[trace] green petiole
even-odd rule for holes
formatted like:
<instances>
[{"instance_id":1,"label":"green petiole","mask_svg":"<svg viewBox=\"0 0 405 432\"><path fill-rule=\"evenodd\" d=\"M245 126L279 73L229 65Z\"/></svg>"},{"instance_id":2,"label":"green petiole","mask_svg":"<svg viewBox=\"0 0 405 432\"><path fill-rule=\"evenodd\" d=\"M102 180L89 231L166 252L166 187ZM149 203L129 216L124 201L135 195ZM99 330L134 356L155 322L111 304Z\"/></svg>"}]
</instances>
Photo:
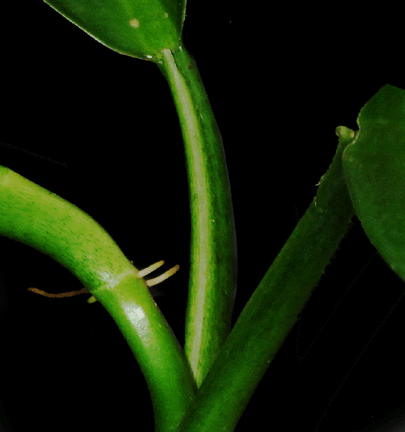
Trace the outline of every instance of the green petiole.
<instances>
[{"instance_id":1,"label":"green petiole","mask_svg":"<svg viewBox=\"0 0 405 432\"><path fill-rule=\"evenodd\" d=\"M188 176L191 213L191 263L188 305L186 316L185 352L198 385L200 386L224 342L230 333L233 303L236 285L236 243L229 181L220 133L195 63L182 44L174 53L168 49L162 51L158 65L168 81L179 117L184 142Z\"/></svg>"},{"instance_id":2,"label":"green petiole","mask_svg":"<svg viewBox=\"0 0 405 432\"><path fill-rule=\"evenodd\" d=\"M296 321L297 316L304 306L322 276L324 269L329 262L346 232L354 212L342 170L342 152L353 139L352 131L346 128L336 130L340 137L338 149L328 170L321 180L316 196L243 310L226 342L198 392L195 401L182 423L179 432L232 432L261 379Z\"/></svg>"},{"instance_id":3,"label":"green petiole","mask_svg":"<svg viewBox=\"0 0 405 432\"><path fill-rule=\"evenodd\" d=\"M139 276L139 272L125 256L107 232L88 215L73 205L58 196L35 184L7 168L0 166L0 234L28 245L48 255L71 271L112 316L128 343L142 370L149 388L154 406L156 432L166 432L175 430L194 397L196 386L187 362L175 337L156 305L144 279ZM106 375L113 376L114 372L106 363L105 368Z\"/></svg>"}]
</instances>

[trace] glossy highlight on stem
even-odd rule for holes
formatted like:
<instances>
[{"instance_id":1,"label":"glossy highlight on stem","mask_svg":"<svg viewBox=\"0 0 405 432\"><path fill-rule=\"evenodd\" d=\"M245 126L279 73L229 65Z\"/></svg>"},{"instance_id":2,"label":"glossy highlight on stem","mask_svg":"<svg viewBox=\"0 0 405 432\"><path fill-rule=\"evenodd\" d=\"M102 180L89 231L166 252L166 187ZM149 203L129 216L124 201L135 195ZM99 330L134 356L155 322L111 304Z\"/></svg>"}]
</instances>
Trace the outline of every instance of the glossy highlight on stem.
<instances>
[{"instance_id":1,"label":"glossy highlight on stem","mask_svg":"<svg viewBox=\"0 0 405 432\"><path fill-rule=\"evenodd\" d=\"M194 397L196 386L189 367L181 349L175 337L153 299L143 278L138 276L138 271L125 256L107 232L88 215L74 205L19 175L8 168L0 166L0 234L28 245L48 255L71 271L112 316L128 343L142 370L151 393L155 416L156 431L163 432L175 430ZM114 370L110 371L106 364L106 373L114 375Z\"/></svg>"}]
</instances>

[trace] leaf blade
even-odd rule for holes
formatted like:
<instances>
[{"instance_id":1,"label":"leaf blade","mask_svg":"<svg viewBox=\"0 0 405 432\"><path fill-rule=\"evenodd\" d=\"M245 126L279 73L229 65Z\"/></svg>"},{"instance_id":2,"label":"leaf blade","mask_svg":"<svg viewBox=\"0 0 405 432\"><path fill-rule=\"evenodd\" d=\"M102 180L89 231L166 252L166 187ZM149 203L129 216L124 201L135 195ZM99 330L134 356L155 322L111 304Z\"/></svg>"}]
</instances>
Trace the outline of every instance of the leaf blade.
<instances>
[{"instance_id":1,"label":"leaf blade","mask_svg":"<svg viewBox=\"0 0 405 432\"><path fill-rule=\"evenodd\" d=\"M70 21L101 43L117 52L133 57L145 59L154 59L154 56L165 48L174 49L178 46L184 21L186 0L179 0L175 2L167 0L43 0L50 6Z\"/></svg>"},{"instance_id":2,"label":"leaf blade","mask_svg":"<svg viewBox=\"0 0 405 432\"><path fill-rule=\"evenodd\" d=\"M358 217L366 234L381 256L400 277L405 281L405 91L390 85L385 85L362 109L357 120L359 128L355 138L343 154L343 168L349 191Z\"/></svg>"}]
</instances>

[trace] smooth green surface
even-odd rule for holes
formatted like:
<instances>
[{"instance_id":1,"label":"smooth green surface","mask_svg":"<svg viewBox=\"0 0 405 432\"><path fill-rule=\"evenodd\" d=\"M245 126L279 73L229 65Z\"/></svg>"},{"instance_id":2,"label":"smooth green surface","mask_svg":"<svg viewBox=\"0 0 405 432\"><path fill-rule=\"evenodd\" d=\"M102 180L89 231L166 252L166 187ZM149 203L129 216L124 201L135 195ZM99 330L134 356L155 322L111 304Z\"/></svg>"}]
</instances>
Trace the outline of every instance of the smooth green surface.
<instances>
[{"instance_id":1,"label":"smooth green surface","mask_svg":"<svg viewBox=\"0 0 405 432\"><path fill-rule=\"evenodd\" d=\"M104 287L96 291L97 300L101 303L114 319L137 359L148 385L154 410L155 424L155 432L168 432L176 430L187 409L191 404L195 396L196 386L182 349L175 339L171 331L156 305L146 285L140 291L137 287L138 280L133 273L124 278L112 289ZM134 404L134 413L136 413L137 406ZM136 419L133 426L137 430ZM113 378L113 371L108 371ZM131 375L131 369L127 372Z\"/></svg>"},{"instance_id":2,"label":"smooth green surface","mask_svg":"<svg viewBox=\"0 0 405 432\"><path fill-rule=\"evenodd\" d=\"M343 148L353 140L350 132L340 134L339 145L334 158L327 172L321 179L317 194L310 206L245 307L217 359L198 392L195 403L188 412L178 431L185 432L232 432L258 384L296 321L297 317L319 281L326 266L330 261L348 227L354 212L343 175L341 157ZM271 418L271 406L267 415Z\"/></svg>"},{"instance_id":3,"label":"smooth green surface","mask_svg":"<svg viewBox=\"0 0 405 432\"><path fill-rule=\"evenodd\" d=\"M191 236L189 292L186 319L185 352L190 364L198 386L202 383L225 340L230 334L233 303L235 294L237 265L236 256L236 241L229 181L221 137L200 76L195 63L182 44L174 53L169 50L162 51L162 60L158 65L168 81L178 114L183 135L188 176L191 214Z\"/></svg>"},{"instance_id":4,"label":"smooth green surface","mask_svg":"<svg viewBox=\"0 0 405 432\"><path fill-rule=\"evenodd\" d=\"M139 58L153 60L156 54L165 48L174 49L178 47L185 15L186 0L54 0L43 0L49 5L97 40L108 47L122 54Z\"/></svg>"},{"instance_id":5,"label":"smooth green surface","mask_svg":"<svg viewBox=\"0 0 405 432\"><path fill-rule=\"evenodd\" d=\"M101 286L114 286L116 277L136 270L107 232L91 217L69 202L23 177L8 168L0 166L0 234L28 245L44 253L60 263L76 276L91 292Z\"/></svg>"},{"instance_id":6,"label":"smooth green surface","mask_svg":"<svg viewBox=\"0 0 405 432\"><path fill-rule=\"evenodd\" d=\"M143 279L137 277L138 271L125 256L107 232L89 216L78 208L65 200L19 175L8 168L0 166L0 234L28 245L46 254L70 270L104 306L111 315L124 335L143 372L151 394L154 408L156 431L167 432L175 429L192 400L196 389L195 383L184 355L176 339L154 301ZM115 373L106 364L106 373L113 377Z\"/></svg>"},{"instance_id":7,"label":"smooth green surface","mask_svg":"<svg viewBox=\"0 0 405 432\"><path fill-rule=\"evenodd\" d=\"M343 166L350 194L358 217L366 234L379 253L400 277L405 281L405 91L390 85L385 85L362 109L357 120L359 131L353 141L346 149L343 155Z\"/></svg>"}]
</instances>

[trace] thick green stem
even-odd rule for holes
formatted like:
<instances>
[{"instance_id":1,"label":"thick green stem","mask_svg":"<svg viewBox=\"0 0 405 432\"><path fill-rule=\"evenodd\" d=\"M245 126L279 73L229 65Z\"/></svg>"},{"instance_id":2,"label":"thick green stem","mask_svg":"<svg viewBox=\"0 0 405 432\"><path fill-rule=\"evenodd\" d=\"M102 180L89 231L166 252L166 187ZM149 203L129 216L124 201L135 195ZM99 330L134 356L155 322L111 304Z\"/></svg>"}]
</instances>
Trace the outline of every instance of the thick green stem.
<instances>
[{"instance_id":1,"label":"thick green stem","mask_svg":"<svg viewBox=\"0 0 405 432\"><path fill-rule=\"evenodd\" d=\"M73 205L54 194L22 177L8 168L0 167L0 234L31 246L55 259L74 274L109 312L122 332L138 362L148 384L154 407L156 431L165 432L175 430L194 397L196 386L186 359L176 339L156 305L143 279L137 276L138 271L125 256L107 232L88 215ZM115 374L111 371L106 364L106 374Z\"/></svg>"},{"instance_id":2,"label":"thick green stem","mask_svg":"<svg viewBox=\"0 0 405 432\"><path fill-rule=\"evenodd\" d=\"M296 321L298 314L302 309L322 276L325 267L331 259L347 229L354 212L343 175L341 157L343 148L352 140L353 134L345 128L339 130L340 142L335 156L327 172L322 178L317 194L310 206L245 307L218 357L198 392L196 399L183 421L179 431L184 432L228 432L233 431L242 413L265 372Z\"/></svg>"},{"instance_id":3,"label":"thick green stem","mask_svg":"<svg viewBox=\"0 0 405 432\"><path fill-rule=\"evenodd\" d=\"M236 280L236 243L230 189L224 153L220 134L202 82L195 63L184 47L181 45L176 51L164 50L158 64L169 84L178 114L184 140L188 176L191 213L191 262L188 305L186 319L185 352L190 364L198 386L202 383L220 349L230 332Z\"/></svg>"}]
</instances>

